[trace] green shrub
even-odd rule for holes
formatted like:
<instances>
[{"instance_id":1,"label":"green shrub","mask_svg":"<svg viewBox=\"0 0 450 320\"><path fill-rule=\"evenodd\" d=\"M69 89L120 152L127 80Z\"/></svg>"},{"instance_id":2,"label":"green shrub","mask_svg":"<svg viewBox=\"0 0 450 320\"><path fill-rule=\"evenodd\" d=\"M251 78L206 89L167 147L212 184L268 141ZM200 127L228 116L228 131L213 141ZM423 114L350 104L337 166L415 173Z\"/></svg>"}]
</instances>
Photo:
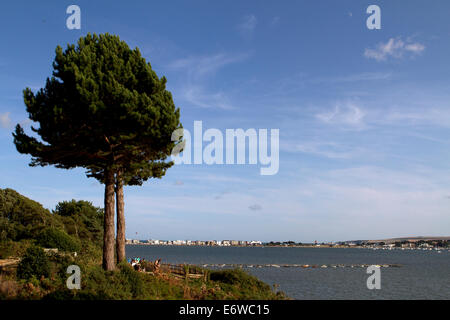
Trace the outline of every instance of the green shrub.
<instances>
[{"instance_id":1,"label":"green shrub","mask_svg":"<svg viewBox=\"0 0 450 320\"><path fill-rule=\"evenodd\" d=\"M46 254L42 248L37 247L33 246L33 247L28 248L24 256L20 262L17 269L17 277L23 279L29 279L33 278L33 276L39 279L41 276L48 277L50 273L50 265L49 260Z\"/></svg>"},{"instance_id":2,"label":"green shrub","mask_svg":"<svg viewBox=\"0 0 450 320\"><path fill-rule=\"evenodd\" d=\"M44 227L53 227L62 228L63 226L58 217L52 214L39 203L28 198L11 189L0 189L0 237L4 239L2 240L9 239L16 241L24 239L33 239Z\"/></svg>"},{"instance_id":3,"label":"green shrub","mask_svg":"<svg viewBox=\"0 0 450 320\"><path fill-rule=\"evenodd\" d=\"M85 201L80 201L73 200L69 201L58 202L55 210L53 211L54 215L60 217L65 227L65 231L70 235L78 238L81 240L85 240L96 243L98 246L102 246L103 234L103 209L93 206L92 203Z\"/></svg>"},{"instance_id":4,"label":"green shrub","mask_svg":"<svg viewBox=\"0 0 450 320\"><path fill-rule=\"evenodd\" d=\"M123 262L119 264L120 272L120 276L124 279L127 286L128 287L129 287L132 294L134 298L135 298L143 294L144 285L143 284L143 279L142 279L140 274L131 268L131 266L125 262Z\"/></svg>"},{"instance_id":5,"label":"green shrub","mask_svg":"<svg viewBox=\"0 0 450 320\"><path fill-rule=\"evenodd\" d=\"M0 241L0 259L5 259L13 257L18 257L23 256L28 248L33 244L33 240L23 240L16 242L11 240L7 240L5 241Z\"/></svg>"},{"instance_id":6,"label":"green shrub","mask_svg":"<svg viewBox=\"0 0 450 320\"><path fill-rule=\"evenodd\" d=\"M234 270L211 271L210 275L210 279L218 284L226 291L232 294L233 299L268 299L281 298L282 296L279 297L274 293L269 285L261 281L255 277L239 269L232 269Z\"/></svg>"},{"instance_id":7,"label":"green shrub","mask_svg":"<svg viewBox=\"0 0 450 320\"><path fill-rule=\"evenodd\" d=\"M63 251L71 251L69 252L79 251L81 247L78 241L73 238L63 231L53 228L44 229L38 236L37 242L40 246L48 248L57 248Z\"/></svg>"},{"instance_id":8,"label":"green shrub","mask_svg":"<svg viewBox=\"0 0 450 320\"><path fill-rule=\"evenodd\" d=\"M239 284L240 285L253 285L257 284L258 280L254 277L239 269L235 269L231 270L212 271L210 274L210 279L213 281L217 281L228 284L233 285Z\"/></svg>"}]
</instances>

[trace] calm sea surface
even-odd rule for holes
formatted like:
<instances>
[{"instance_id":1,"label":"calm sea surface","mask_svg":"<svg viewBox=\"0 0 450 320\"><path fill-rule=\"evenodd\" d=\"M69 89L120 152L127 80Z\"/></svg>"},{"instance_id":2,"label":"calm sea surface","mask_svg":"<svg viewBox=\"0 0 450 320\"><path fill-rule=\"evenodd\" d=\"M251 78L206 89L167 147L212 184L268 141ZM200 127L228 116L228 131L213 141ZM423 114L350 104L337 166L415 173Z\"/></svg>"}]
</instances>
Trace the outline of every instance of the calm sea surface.
<instances>
[{"instance_id":1,"label":"calm sea surface","mask_svg":"<svg viewBox=\"0 0 450 320\"><path fill-rule=\"evenodd\" d=\"M126 249L128 258L139 257L150 260L161 258L163 263L186 263L199 265L206 264L251 264L255 265L278 264L296 264L325 265L342 264L347 265L356 264L400 264L401 268L381 268L381 290L369 290L366 285L367 279L370 275L366 273L366 268L357 267L353 268L277 268L273 267L253 268L244 268L249 272L270 285L277 284L281 290L293 299L450 299L450 252L446 250L439 253L435 251L407 250L383 250L336 248L293 248L271 247L228 247L128 245Z\"/></svg>"}]
</instances>

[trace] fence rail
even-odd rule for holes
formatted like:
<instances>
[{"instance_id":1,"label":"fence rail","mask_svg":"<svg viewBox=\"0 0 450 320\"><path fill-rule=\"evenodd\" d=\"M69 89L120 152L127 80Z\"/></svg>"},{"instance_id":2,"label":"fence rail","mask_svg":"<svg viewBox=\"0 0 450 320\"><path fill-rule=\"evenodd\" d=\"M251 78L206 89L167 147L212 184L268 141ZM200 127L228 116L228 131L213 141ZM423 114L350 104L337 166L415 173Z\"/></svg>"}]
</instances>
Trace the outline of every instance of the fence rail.
<instances>
[{"instance_id":1,"label":"fence rail","mask_svg":"<svg viewBox=\"0 0 450 320\"><path fill-rule=\"evenodd\" d=\"M12 268L17 267L20 261L20 259L0 259L0 270L3 270L7 268Z\"/></svg>"}]
</instances>

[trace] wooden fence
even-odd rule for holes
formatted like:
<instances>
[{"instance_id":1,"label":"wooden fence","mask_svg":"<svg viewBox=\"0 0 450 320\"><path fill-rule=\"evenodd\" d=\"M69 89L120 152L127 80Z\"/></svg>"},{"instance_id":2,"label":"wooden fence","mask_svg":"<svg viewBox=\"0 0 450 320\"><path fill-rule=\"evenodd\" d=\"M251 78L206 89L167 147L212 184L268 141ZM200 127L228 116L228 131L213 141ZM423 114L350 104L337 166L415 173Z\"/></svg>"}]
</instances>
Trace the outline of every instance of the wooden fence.
<instances>
[{"instance_id":1,"label":"wooden fence","mask_svg":"<svg viewBox=\"0 0 450 320\"><path fill-rule=\"evenodd\" d=\"M183 264L161 264L159 268L160 273L161 272L168 273L178 276L193 278L200 278L205 277L205 271L197 266L193 265Z\"/></svg>"},{"instance_id":2,"label":"wooden fence","mask_svg":"<svg viewBox=\"0 0 450 320\"><path fill-rule=\"evenodd\" d=\"M16 268L20 261L20 259L0 259L0 271L6 270L7 269Z\"/></svg>"}]
</instances>

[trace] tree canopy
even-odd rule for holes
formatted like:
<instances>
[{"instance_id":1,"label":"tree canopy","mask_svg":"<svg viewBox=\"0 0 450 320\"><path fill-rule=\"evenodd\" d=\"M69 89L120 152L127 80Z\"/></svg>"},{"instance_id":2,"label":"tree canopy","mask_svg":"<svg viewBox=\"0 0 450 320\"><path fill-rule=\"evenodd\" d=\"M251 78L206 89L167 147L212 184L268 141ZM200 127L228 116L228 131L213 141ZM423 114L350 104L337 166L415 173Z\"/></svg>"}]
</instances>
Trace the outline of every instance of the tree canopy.
<instances>
[{"instance_id":1,"label":"tree canopy","mask_svg":"<svg viewBox=\"0 0 450 320\"><path fill-rule=\"evenodd\" d=\"M174 146L171 137L173 131L180 127L179 118L179 110L175 106L170 92L165 89L166 77L159 78L142 56L138 48L131 50L126 43L115 36L107 34L97 36L89 34L85 37L80 38L77 45L68 45L64 51L59 45L56 49L56 55L53 65L53 76L46 81L46 85L35 94L28 87L24 91L24 100L31 120L40 124L38 128L32 127L32 131L38 134L42 140L26 135L22 127L17 124L14 136L14 141L19 152L33 155L31 165L53 165L62 168L84 167L97 178L107 168L126 167L135 172L136 180L152 176L158 171L162 171L167 164L154 164L166 159Z\"/></svg>"}]
</instances>

